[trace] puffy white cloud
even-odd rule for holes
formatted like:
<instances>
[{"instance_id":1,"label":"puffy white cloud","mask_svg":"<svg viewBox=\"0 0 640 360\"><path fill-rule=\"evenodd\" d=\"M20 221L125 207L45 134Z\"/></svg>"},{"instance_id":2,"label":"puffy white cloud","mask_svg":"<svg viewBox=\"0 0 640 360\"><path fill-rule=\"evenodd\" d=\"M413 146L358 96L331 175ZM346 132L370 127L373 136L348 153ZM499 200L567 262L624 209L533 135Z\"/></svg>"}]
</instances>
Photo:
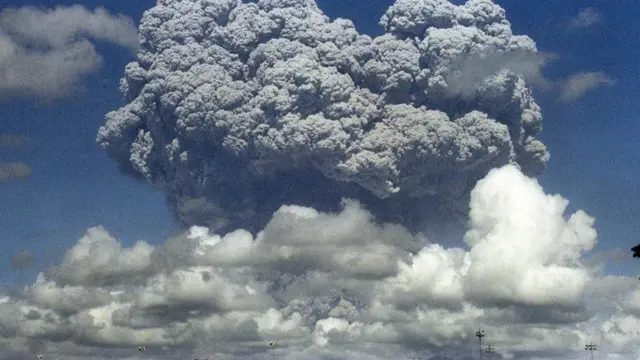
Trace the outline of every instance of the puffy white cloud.
<instances>
[{"instance_id":1,"label":"puffy white cloud","mask_svg":"<svg viewBox=\"0 0 640 360\"><path fill-rule=\"evenodd\" d=\"M594 220L582 211L575 212L566 220L562 217L569 202L558 195L545 195L537 181L527 178L514 167L507 167L500 171L492 170L487 177L479 182L471 194L470 230L466 233L465 240L472 249L470 253L471 263L466 281L477 301L491 301L492 296L495 300L532 306L541 306L550 304L570 306L576 304L590 278L589 272L581 262L581 253L594 247L597 235L593 226Z\"/></svg>"},{"instance_id":2,"label":"puffy white cloud","mask_svg":"<svg viewBox=\"0 0 640 360\"><path fill-rule=\"evenodd\" d=\"M18 95L34 95L42 98L53 99L65 96L71 90L77 87L84 76L97 70L102 65L102 59L89 39L102 40L134 50L138 48L137 31L132 20L122 15L112 15L101 7L92 11L80 5L60 6L49 10L28 6L17 8L5 8L0 14L0 98Z\"/></svg>"},{"instance_id":3,"label":"puffy white cloud","mask_svg":"<svg viewBox=\"0 0 640 360\"><path fill-rule=\"evenodd\" d=\"M119 242L109 234L100 226L88 229L87 234L77 242L77 244L66 253L60 265L51 270L52 274L51 278L62 285L73 285L80 286L88 284L109 285L131 279L151 271L152 266L150 257L153 251L153 247L144 241L139 241L131 249L123 249Z\"/></svg>"},{"instance_id":4,"label":"puffy white cloud","mask_svg":"<svg viewBox=\"0 0 640 360\"><path fill-rule=\"evenodd\" d=\"M19 298L5 297L0 303L0 346L10 354L24 354L38 350L50 356L107 358L113 356L136 357L137 345L146 345L148 353L161 358L188 356L240 358L267 358L272 350L281 358L381 359L407 355L413 352L467 356L477 328L485 328L485 340L504 358L569 358L581 353L587 341L601 343L603 352L628 358L636 355L640 329L640 287L634 278L601 276L598 267L583 260L595 245L597 236L593 218L581 211L566 215L567 201L560 196L545 194L537 181L522 174L514 165L491 170L471 192L469 223L462 247L446 247L396 225L379 222L356 201L345 200L341 212L327 213L294 205L283 205L257 235L240 229L220 236L203 227L195 227L157 247L140 241L125 249L101 227L90 228L55 269L44 274Z\"/></svg>"}]
</instances>

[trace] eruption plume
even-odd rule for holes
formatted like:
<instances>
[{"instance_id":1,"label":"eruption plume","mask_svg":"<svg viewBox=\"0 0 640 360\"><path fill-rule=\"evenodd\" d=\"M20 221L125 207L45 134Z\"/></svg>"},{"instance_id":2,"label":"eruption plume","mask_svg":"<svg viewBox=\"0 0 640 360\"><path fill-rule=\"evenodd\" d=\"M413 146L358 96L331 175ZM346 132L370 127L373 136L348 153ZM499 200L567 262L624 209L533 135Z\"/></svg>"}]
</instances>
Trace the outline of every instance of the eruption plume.
<instances>
[{"instance_id":1,"label":"eruption plume","mask_svg":"<svg viewBox=\"0 0 640 360\"><path fill-rule=\"evenodd\" d=\"M177 219L184 225L231 226L258 230L283 203L310 206L323 211L337 210L342 198L356 199L366 205L377 218L411 225L406 215L421 207L423 211L467 213L470 189L492 168L515 164L527 175L536 176L545 168L549 156L545 146L534 137L541 129L542 115L525 80L538 70L541 61L534 42L527 36L513 35L503 9L489 0L471 0L459 7L442 0L398 0L379 20L386 34L375 38L358 33L351 21L343 19L330 20L312 0L261 0L253 4L234 0L162 0L144 14L140 26L141 47L136 60L128 65L121 86L127 105L108 114L96 140L124 172L163 190Z\"/></svg>"}]
</instances>

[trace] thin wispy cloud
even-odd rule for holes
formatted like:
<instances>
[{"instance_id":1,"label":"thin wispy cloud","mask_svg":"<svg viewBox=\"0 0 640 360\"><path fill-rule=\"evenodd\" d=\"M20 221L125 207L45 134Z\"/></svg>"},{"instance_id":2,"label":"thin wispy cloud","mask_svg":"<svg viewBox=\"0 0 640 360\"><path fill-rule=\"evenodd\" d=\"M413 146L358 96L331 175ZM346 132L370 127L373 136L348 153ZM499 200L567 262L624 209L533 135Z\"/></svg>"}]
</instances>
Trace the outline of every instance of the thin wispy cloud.
<instances>
[{"instance_id":1,"label":"thin wispy cloud","mask_svg":"<svg viewBox=\"0 0 640 360\"><path fill-rule=\"evenodd\" d=\"M602 13L596 10L595 8L590 7L580 11L577 15L572 18L569 23L569 27L573 29L583 29L591 27L601 22L602 20Z\"/></svg>"},{"instance_id":2,"label":"thin wispy cloud","mask_svg":"<svg viewBox=\"0 0 640 360\"><path fill-rule=\"evenodd\" d=\"M615 85L615 79L602 72L580 72L571 76L561 84L561 91L560 100L564 102L569 102L577 100L587 93L603 86L609 87Z\"/></svg>"},{"instance_id":3,"label":"thin wispy cloud","mask_svg":"<svg viewBox=\"0 0 640 360\"><path fill-rule=\"evenodd\" d=\"M11 263L14 269L18 269L29 268L34 266L36 259L35 255L28 251L23 250L17 253L11 257Z\"/></svg>"},{"instance_id":4,"label":"thin wispy cloud","mask_svg":"<svg viewBox=\"0 0 640 360\"><path fill-rule=\"evenodd\" d=\"M30 177L32 173L32 170L30 166L23 162L18 162L0 161L0 182L19 179L24 179ZM0 134L0 150L6 150L19 148L31 142L31 139L23 135L13 134Z\"/></svg>"},{"instance_id":5,"label":"thin wispy cloud","mask_svg":"<svg viewBox=\"0 0 640 360\"><path fill-rule=\"evenodd\" d=\"M0 134L0 148L15 148L20 147L27 144L31 142L29 138L23 135L9 134Z\"/></svg>"},{"instance_id":6,"label":"thin wispy cloud","mask_svg":"<svg viewBox=\"0 0 640 360\"><path fill-rule=\"evenodd\" d=\"M28 178L32 174L32 170L30 166L25 163L21 162L0 162L0 182L11 180L22 179Z\"/></svg>"}]
</instances>

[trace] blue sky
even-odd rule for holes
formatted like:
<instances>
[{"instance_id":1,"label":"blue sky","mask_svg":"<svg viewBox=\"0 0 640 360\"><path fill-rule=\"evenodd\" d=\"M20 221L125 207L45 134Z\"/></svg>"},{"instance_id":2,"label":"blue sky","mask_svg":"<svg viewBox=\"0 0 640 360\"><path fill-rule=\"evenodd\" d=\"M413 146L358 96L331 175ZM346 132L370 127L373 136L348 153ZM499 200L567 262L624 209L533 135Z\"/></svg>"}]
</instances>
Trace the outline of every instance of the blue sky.
<instances>
[{"instance_id":1,"label":"blue sky","mask_svg":"<svg viewBox=\"0 0 640 360\"><path fill-rule=\"evenodd\" d=\"M610 84L598 86L569 101L562 101L559 91L535 89L535 97L543 112L543 130L539 137L551 152L551 160L546 171L539 179L547 193L558 193L570 200L569 213L582 209L595 218L599 238L594 257L603 256L608 274L636 276L639 263L631 259L629 249L640 242L640 171L639 142L635 140L640 132L640 66L640 48L635 45L640 35L640 25L637 21L640 3L631 0L609 1L502 0L496 2L505 9L514 33L528 35L535 40L540 51L555 54L558 58L544 67L544 77L554 84L562 84L576 73L600 73L611 79ZM85 234L88 228L101 225L127 247L141 239L158 246L178 230L166 206L163 192L122 174L96 143L96 134L107 112L121 107L124 103L118 88L126 64L135 59L129 50L106 41L93 41L104 62L100 70L84 78L81 88L70 96L48 101L29 96L0 97L0 134L24 135L31 140L24 146L0 149L0 162L24 162L33 170L31 176L0 182L0 254L6 254L1 267L0 283L15 285L21 282L33 283L37 271L11 269L10 256L20 251L29 251L38 257L38 270L54 263ZM316 0L320 7L328 16L350 18L362 34L381 35L377 20L394 1L386 0L358 1L354 0ZM144 11L156 3L150 0L82 1L89 10L101 5L111 12L130 16L137 25ZM28 1L6 0L0 7L0 13L8 7L31 5L49 8L59 5L74 5L74 1ZM581 27L571 26L571 20L588 7L593 23ZM606 290L621 287L625 280L597 278L592 283ZM191 237L209 244L221 241L201 232ZM159 257L170 256L175 249L168 247ZM88 263L86 272L106 270L101 268L93 269ZM2 78L2 52L0 47L0 82ZM59 276L63 279L66 271L63 266ZM100 238L101 232L86 236ZM239 244L243 234L235 234ZM565 337L578 336L569 331ZM250 281L239 275L240 282ZM114 266L125 264L114 260ZM554 300L563 300L559 294Z\"/></svg>"},{"instance_id":2,"label":"blue sky","mask_svg":"<svg viewBox=\"0 0 640 360\"><path fill-rule=\"evenodd\" d=\"M562 78L579 71L603 71L617 80L614 86L597 89L570 103L558 102L556 93L537 92L536 97L543 110L544 119L541 137L551 151L551 163L540 180L548 192L558 192L571 201L571 208L581 208L596 217L601 249L628 248L637 241L640 225L636 220L640 214L640 186L637 181L640 174L640 159L636 154L639 146L635 139L640 127L637 116L640 111L640 74L636 59L640 58L640 48L633 46L640 31L635 16L640 5L628 0L611 3L603 1L544 1L540 3L501 0L515 33L530 35L537 43L539 50L559 54L559 59L544 69L550 79ZM6 101L0 106L1 132L26 135L35 141L24 148L4 150L1 159L24 161L33 168L33 175L27 179L0 183L0 228L2 232L4 253L30 249L46 261L63 253L90 226L102 224L126 244L143 238L155 244L174 231L162 194L146 185L121 175L95 143L95 136L106 112L117 108L123 103L117 87L124 67L133 57L125 51L109 44L98 44L98 51L104 58L104 67L89 78L83 91L70 98L44 103L28 98ZM351 18L360 32L376 35L382 33L376 22L392 1L372 1L365 9L356 1L325 1L318 2L327 15ZM152 6L152 1L135 1L116 0L108 2L84 1L87 7L103 6L112 12L125 14L139 21L143 11ZM585 7L593 7L602 13L601 21L586 29L567 30L569 20ZM38 6L71 5L73 1L12 1L3 6L34 5ZM616 273L635 271L635 264L619 260L611 262L609 270Z\"/></svg>"}]
</instances>

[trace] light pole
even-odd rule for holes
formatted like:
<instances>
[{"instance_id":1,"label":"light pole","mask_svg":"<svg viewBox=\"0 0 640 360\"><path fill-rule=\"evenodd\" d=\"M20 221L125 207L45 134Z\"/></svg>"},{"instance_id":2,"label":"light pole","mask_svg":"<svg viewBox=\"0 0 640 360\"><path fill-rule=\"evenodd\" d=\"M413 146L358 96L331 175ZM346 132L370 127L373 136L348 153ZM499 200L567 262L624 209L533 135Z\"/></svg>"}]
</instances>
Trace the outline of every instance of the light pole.
<instances>
[{"instance_id":1,"label":"light pole","mask_svg":"<svg viewBox=\"0 0 640 360\"><path fill-rule=\"evenodd\" d=\"M485 351L488 353L489 359L490 360L492 359L492 354L494 353L494 349L490 344L486 349Z\"/></svg>"},{"instance_id":2,"label":"light pole","mask_svg":"<svg viewBox=\"0 0 640 360\"><path fill-rule=\"evenodd\" d=\"M269 344L272 350L272 358L275 360L275 347L277 346L277 342L275 341L270 341L270 343Z\"/></svg>"},{"instance_id":3,"label":"light pole","mask_svg":"<svg viewBox=\"0 0 640 360\"><path fill-rule=\"evenodd\" d=\"M591 355L591 360L593 360L593 352L597 350L598 348L599 347L591 342L589 344L585 345L585 349L586 351L590 351Z\"/></svg>"},{"instance_id":4,"label":"light pole","mask_svg":"<svg viewBox=\"0 0 640 360\"><path fill-rule=\"evenodd\" d=\"M476 335L475 336L479 338L480 348L480 360L482 359L482 338L485 336L484 331L483 329L479 329L476 333Z\"/></svg>"}]
</instances>

